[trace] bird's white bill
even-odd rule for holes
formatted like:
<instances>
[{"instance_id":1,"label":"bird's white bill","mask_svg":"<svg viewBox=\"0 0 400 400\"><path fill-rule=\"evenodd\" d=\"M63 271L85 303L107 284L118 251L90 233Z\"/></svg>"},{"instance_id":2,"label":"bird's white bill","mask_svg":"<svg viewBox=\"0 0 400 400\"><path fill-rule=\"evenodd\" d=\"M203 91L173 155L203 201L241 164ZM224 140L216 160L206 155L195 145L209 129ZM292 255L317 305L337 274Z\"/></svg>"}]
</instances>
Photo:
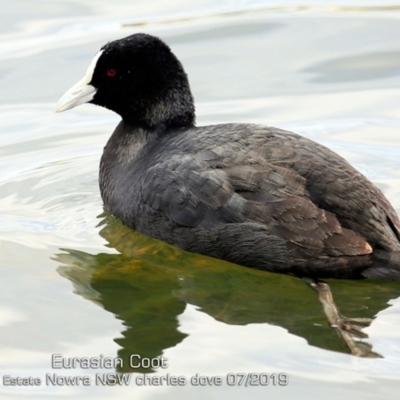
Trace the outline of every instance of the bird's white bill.
<instances>
[{"instance_id":1,"label":"bird's white bill","mask_svg":"<svg viewBox=\"0 0 400 400\"><path fill-rule=\"evenodd\" d=\"M61 97L56 106L55 112L61 112L75 107L81 104L87 103L92 100L96 92L96 90L93 86L89 85L82 81L80 81L73 86Z\"/></svg>"},{"instance_id":2,"label":"bird's white bill","mask_svg":"<svg viewBox=\"0 0 400 400\"><path fill-rule=\"evenodd\" d=\"M55 111L60 112L73 108L77 106L91 101L94 97L97 90L94 86L90 85L97 62L103 52L104 51L99 51L95 56L91 62L88 68L84 77L74 85L61 97L56 106Z\"/></svg>"}]
</instances>

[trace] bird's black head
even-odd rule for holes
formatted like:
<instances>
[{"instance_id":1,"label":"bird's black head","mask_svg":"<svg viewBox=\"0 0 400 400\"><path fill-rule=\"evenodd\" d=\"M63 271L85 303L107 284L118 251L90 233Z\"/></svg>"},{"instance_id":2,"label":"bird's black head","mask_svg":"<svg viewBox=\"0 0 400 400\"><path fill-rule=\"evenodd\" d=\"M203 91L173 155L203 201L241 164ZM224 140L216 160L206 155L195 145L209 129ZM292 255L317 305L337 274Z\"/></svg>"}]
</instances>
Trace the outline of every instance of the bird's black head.
<instances>
[{"instance_id":1,"label":"bird's black head","mask_svg":"<svg viewBox=\"0 0 400 400\"><path fill-rule=\"evenodd\" d=\"M126 123L144 126L148 128L188 126L194 126L195 112L193 99L186 74L181 64L165 43L159 39L147 34L135 34L125 38L107 43L96 55L90 65L84 78L71 88L60 100L57 111L63 111L83 103L88 102L105 107L118 113Z\"/></svg>"}]
</instances>

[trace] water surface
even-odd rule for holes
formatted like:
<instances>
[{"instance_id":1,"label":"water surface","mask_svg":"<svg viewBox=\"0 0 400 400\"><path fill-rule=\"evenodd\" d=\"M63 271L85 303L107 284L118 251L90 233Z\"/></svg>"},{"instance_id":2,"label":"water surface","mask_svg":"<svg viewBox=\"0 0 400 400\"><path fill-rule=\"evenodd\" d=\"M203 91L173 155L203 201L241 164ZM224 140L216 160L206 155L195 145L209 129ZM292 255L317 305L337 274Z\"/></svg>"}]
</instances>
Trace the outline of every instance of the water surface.
<instances>
[{"instance_id":1,"label":"water surface","mask_svg":"<svg viewBox=\"0 0 400 400\"><path fill-rule=\"evenodd\" d=\"M0 293L0 370L3 375L43 377L48 373L95 378L95 373L115 371L106 369L51 369L51 354L62 354L66 357L119 357L127 362L119 371L132 371L127 361L133 353L151 358L161 356L168 358L168 368L150 374L191 377L197 374L226 377L229 373L288 373L288 386L192 386L107 386L98 385L21 387L0 386L1 398L159 398L266 398L336 398L397 399L400 364L400 285L396 282L361 281L333 281L329 282L342 312L348 316L377 317L368 329L368 342L382 359L361 359L350 356L335 332L328 327L315 294L297 279L243 268L205 257L188 254L127 229L103 211L97 183L98 165L102 149L119 118L110 112L88 105L56 116L52 110L60 95L81 77L94 54L106 41L141 31L160 36L170 44L188 72L198 108L198 125L228 122L257 122L292 130L325 144L342 155L378 185L399 212L400 208L399 140L400 126L400 2L294 1L284 3L269 1L171 1L167 3L128 1L50 1L4 0L0 29L0 215L0 271L2 286ZM141 369L132 374L136 377L149 370Z\"/></svg>"}]
</instances>

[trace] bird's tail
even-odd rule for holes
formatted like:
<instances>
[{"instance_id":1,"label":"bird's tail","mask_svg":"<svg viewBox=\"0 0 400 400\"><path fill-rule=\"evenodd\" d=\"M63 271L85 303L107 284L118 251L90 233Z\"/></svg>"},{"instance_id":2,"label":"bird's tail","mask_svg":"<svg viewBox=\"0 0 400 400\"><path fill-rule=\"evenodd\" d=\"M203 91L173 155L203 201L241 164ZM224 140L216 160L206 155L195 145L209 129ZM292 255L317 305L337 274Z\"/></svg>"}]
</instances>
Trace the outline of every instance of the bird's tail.
<instances>
[{"instance_id":1,"label":"bird's tail","mask_svg":"<svg viewBox=\"0 0 400 400\"><path fill-rule=\"evenodd\" d=\"M373 253L373 262L372 266L366 269L362 273L362 275L367 278L378 279L384 279L395 280L400 279L400 252L390 252L382 250L375 250Z\"/></svg>"}]
</instances>

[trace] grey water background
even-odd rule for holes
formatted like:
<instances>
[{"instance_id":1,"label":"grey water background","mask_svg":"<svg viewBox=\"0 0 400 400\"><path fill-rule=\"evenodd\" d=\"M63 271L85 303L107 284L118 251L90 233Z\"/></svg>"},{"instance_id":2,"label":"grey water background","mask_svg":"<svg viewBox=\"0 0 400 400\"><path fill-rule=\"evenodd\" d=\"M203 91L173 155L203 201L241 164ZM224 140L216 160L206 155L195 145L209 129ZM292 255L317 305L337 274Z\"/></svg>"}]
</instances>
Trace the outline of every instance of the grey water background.
<instances>
[{"instance_id":1,"label":"grey water background","mask_svg":"<svg viewBox=\"0 0 400 400\"><path fill-rule=\"evenodd\" d=\"M187 386L76 386L0 387L0 399L41 398L89 399L220 398L336 398L397 399L400 386L400 283L331 281L335 297L345 316L377 316L367 331L370 343L381 359L361 359L350 356L326 323L315 294L296 279L253 271L203 257L186 254L130 231L103 213L97 184L98 164L103 147L119 118L111 112L89 105L58 115L52 112L57 99L82 76L92 57L105 42L141 31L161 36L185 65L196 100L199 125L226 122L255 122L290 129L322 143L340 153L381 188L396 209L400 212L400 1L192 1L78 0L0 0L0 313L0 375L43 377L48 373L70 376L93 376L108 369L51 369L51 354L62 354L66 357L127 357L132 353L168 357L168 369L150 374L192 377L196 374L226 377L228 373L288 373L288 386Z\"/></svg>"}]
</instances>

